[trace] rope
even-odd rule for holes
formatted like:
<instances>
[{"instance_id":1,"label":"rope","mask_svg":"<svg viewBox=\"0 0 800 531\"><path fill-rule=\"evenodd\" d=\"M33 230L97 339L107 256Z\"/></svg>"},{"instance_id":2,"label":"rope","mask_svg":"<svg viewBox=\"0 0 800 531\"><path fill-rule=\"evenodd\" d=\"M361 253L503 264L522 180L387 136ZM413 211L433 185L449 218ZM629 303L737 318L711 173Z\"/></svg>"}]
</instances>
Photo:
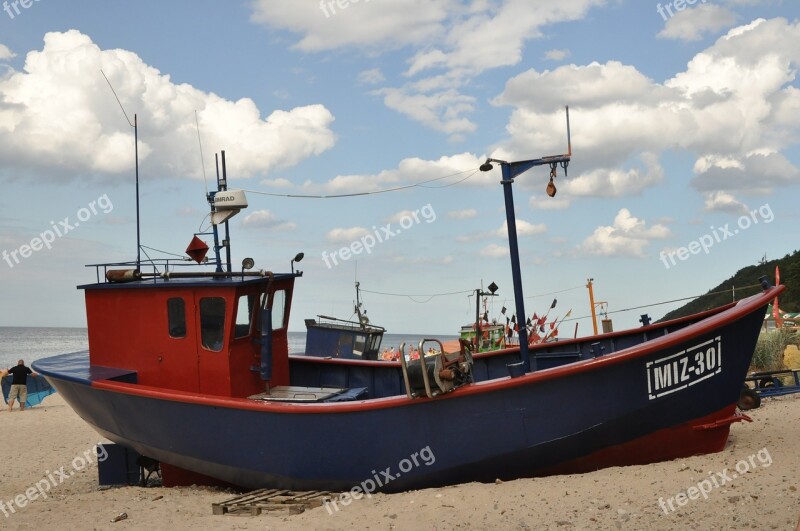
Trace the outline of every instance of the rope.
<instances>
[{"instance_id":1,"label":"rope","mask_svg":"<svg viewBox=\"0 0 800 531\"><path fill-rule=\"evenodd\" d=\"M641 309L688 300L696 299L706 295L713 295L733 292L734 289L739 290L744 290L758 287L761 288L760 284L734 288L715 292L711 292L701 295L693 296L662 302L639 306L608 312L604 312L606 315ZM591 318L593 316L589 315L588 316L566 319L562 322Z\"/></svg>"},{"instance_id":2,"label":"rope","mask_svg":"<svg viewBox=\"0 0 800 531\"><path fill-rule=\"evenodd\" d=\"M421 304L427 303L434 298L444 296L459 295L473 292L474 290L463 291L432 294L406 294L388 293L361 289L362 292L380 295L388 296L405 297L416 303ZM428 297L424 301L415 300L414 297Z\"/></svg>"},{"instance_id":3,"label":"rope","mask_svg":"<svg viewBox=\"0 0 800 531\"><path fill-rule=\"evenodd\" d=\"M475 175L479 170L477 169L456 172L452 174L423 181L413 184L384 189L365 192L359 192L343 194L317 195L289 194L281 194L245 189L244 192L275 197L313 199L329 199L373 195L404 190L416 187L431 188L442 188L455 185L465 181ZM454 183L438 187L426 187L422 185L441 180L465 173L472 172L470 175Z\"/></svg>"}]
</instances>

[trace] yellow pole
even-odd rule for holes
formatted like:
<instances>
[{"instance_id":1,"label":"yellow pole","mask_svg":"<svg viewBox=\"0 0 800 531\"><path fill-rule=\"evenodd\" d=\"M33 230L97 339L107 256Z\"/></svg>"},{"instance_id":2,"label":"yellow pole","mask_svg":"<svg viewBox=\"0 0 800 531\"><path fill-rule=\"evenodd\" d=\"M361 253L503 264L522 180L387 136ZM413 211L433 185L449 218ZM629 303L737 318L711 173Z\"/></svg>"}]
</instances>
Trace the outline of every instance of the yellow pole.
<instances>
[{"instance_id":1,"label":"yellow pole","mask_svg":"<svg viewBox=\"0 0 800 531\"><path fill-rule=\"evenodd\" d=\"M596 317L594 298L593 291L593 279L589 278L591 279L587 279L588 283L586 287L588 288L589 292L590 303L594 335L598 335L598 331Z\"/></svg>"}]
</instances>

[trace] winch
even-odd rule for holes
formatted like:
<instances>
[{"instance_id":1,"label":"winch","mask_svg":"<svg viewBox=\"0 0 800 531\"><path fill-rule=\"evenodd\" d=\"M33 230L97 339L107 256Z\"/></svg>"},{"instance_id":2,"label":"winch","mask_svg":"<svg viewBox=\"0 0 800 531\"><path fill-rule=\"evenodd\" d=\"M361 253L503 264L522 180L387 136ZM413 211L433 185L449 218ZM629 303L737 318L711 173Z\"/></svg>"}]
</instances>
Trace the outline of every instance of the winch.
<instances>
[{"instance_id":1,"label":"winch","mask_svg":"<svg viewBox=\"0 0 800 531\"><path fill-rule=\"evenodd\" d=\"M460 339L460 352L449 354L445 352L441 341L434 339L423 339L419 342L418 349L419 357L415 360L406 360L405 353L405 344L400 345L400 357L407 396L413 398L424 396L431 398L450 392L461 386L473 382L472 371L473 359L469 342ZM434 343L438 345L438 350L432 347L426 352L425 343Z\"/></svg>"}]
</instances>

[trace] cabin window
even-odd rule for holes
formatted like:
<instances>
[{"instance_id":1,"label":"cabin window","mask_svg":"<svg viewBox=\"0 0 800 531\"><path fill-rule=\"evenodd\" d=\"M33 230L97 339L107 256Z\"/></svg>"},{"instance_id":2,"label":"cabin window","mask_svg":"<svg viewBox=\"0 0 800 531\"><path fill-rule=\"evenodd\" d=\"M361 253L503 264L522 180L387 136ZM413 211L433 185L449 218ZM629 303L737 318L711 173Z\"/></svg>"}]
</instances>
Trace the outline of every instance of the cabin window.
<instances>
[{"instance_id":1,"label":"cabin window","mask_svg":"<svg viewBox=\"0 0 800 531\"><path fill-rule=\"evenodd\" d=\"M278 290L273 293L272 312L272 330L279 330L284 328L285 309L286 301L286 294L285 290Z\"/></svg>"},{"instance_id":2,"label":"cabin window","mask_svg":"<svg viewBox=\"0 0 800 531\"><path fill-rule=\"evenodd\" d=\"M377 335L373 336L372 337L370 343L370 348L368 349L370 352L374 352L378 350L380 348L381 336Z\"/></svg>"},{"instance_id":3,"label":"cabin window","mask_svg":"<svg viewBox=\"0 0 800 531\"><path fill-rule=\"evenodd\" d=\"M252 310L251 297L246 295L238 296L235 329L235 338L241 338L246 337L250 334L250 330L252 318Z\"/></svg>"},{"instance_id":4,"label":"cabin window","mask_svg":"<svg viewBox=\"0 0 800 531\"><path fill-rule=\"evenodd\" d=\"M222 350L224 339L225 305L225 298L217 297L207 297L200 300L200 311L201 339L203 348L217 352Z\"/></svg>"},{"instance_id":5,"label":"cabin window","mask_svg":"<svg viewBox=\"0 0 800 531\"><path fill-rule=\"evenodd\" d=\"M355 339L355 343L353 349L353 354L357 356L362 356L364 352L366 344L366 336L362 335L357 335Z\"/></svg>"},{"instance_id":6,"label":"cabin window","mask_svg":"<svg viewBox=\"0 0 800 531\"><path fill-rule=\"evenodd\" d=\"M168 327L169 336L173 338L185 338L186 333L185 303L183 298L177 297L167 299Z\"/></svg>"}]
</instances>

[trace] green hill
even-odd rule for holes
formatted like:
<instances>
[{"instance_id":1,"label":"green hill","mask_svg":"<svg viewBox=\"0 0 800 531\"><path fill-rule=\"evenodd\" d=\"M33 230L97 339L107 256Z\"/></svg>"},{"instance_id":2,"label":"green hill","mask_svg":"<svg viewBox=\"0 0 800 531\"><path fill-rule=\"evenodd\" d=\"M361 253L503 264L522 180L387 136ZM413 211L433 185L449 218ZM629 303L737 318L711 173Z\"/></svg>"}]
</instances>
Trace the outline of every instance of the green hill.
<instances>
[{"instance_id":1,"label":"green hill","mask_svg":"<svg viewBox=\"0 0 800 531\"><path fill-rule=\"evenodd\" d=\"M760 291L760 287L743 288L758 284L758 278L766 276L774 283L776 266L780 267L781 284L786 285L786 289L780 300L780 308L788 312L800 312L800 250L782 258L742 268L733 276L710 290L704 295L675 310L666 314L660 321L672 319L696 313L726 304L732 301L732 289L736 287L735 295L737 300L750 296Z\"/></svg>"}]
</instances>

